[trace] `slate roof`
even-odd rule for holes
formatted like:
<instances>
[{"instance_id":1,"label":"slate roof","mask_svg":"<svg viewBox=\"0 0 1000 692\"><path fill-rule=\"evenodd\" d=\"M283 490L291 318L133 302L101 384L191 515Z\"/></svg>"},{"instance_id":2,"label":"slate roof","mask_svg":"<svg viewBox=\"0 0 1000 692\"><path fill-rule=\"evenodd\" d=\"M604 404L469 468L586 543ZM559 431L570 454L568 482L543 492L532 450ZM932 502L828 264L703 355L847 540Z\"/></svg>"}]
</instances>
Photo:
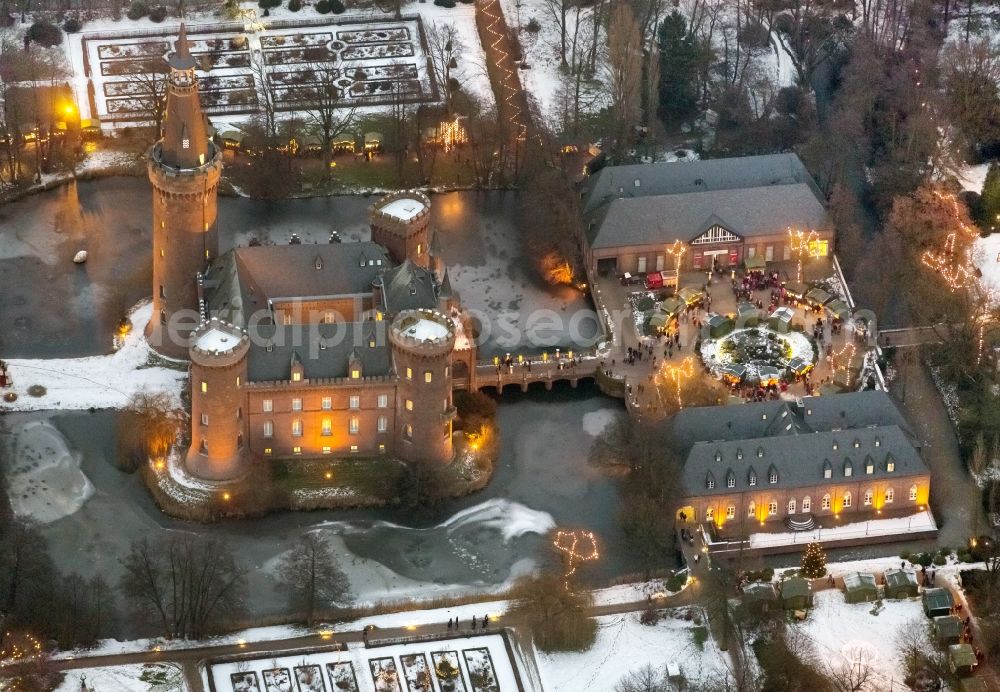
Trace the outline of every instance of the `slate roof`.
<instances>
[{"instance_id":1,"label":"slate roof","mask_svg":"<svg viewBox=\"0 0 1000 692\"><path fill-rule=\"evenodd\" d=\"M808 183L795 184L683 193L654 196L615 198L601 205L585 217L588 241L592 248L603 248L673 242L677 240L689 242L717 224L744 238L783 232L788 227L823 229L830 226L824 206Z\"/></svg>"},{"instance_id":2,"label":"slate roof","mask_svg":"<svg viewBox=\"0 0 1000 692\"><path fill-rule=\"evenodd\" d=\"M373 242L344 243L243 247L233 249L218 258L205 274L204 287L210 315L236 325L245 326L253 313L268 309L268 300L324 297L372 293L372 281L391 265L384 248Z\"/></svg>"},{"instance_id":3,"label":"slate roof","mask_svg":"<svg viewBox=\"0 0 1000 692\"><path fill-rule=\"evenodd\" d=\"M916 576L913 570L887 569L884 573L885 582L887 587L891 589L910 586L917 586L917 581Z\"/></svg>"},{"instance_id":4,"label":"slate roof","mask_svg":"<svg viewBox=\"0 0 1000 692\"><path fill-rule=\"evenodd\" d=\"M666 422L667 431L675 447L685 450L700 441L735 440L773 436L783 434L854 429L875 426L895 425L912 435L910 425L888 395L878 391L863 391L820 397L803 397L800 402L770 401L723 407L692 407L683 409ZM914 438L913 443L919 446L919 442Z\"/></svg>"},{"instance_id":5,"label":"slate roof","mask_svg":"<svg viewBox=\"0 0 1000 692\"><path fill-rule=\"evenodd\" d=\"M812 187L818 199L820 193L807 169L795 153L713 159L685 162L638 164L606 167L584 181L582 186L584 214L588 214L611 199L623 196L632 198L745 188L804 183ZM639 187L634 183L639 179Z\"/></svg>"},{"instance_id":6,"label":"slate roof","mask_svg":"<svg viewBox=\"0 0 1000 692\"><path fill-rule=\"evenodd\" d=\"M385 308L387 313L394 314L404 310L424 308L433 309L437 307L437 295L433 272L405 260L401 265L386 272L382 277Z\"/></svg>"},{"instance_id":7,"label":"slate roof","mask_svg":"<svg viewBox=\"0 0 1000 692\"><path fill-rule=\"evenodd\" d=\"M292 359L296 359L303 364L303 377L307 379L337 378L348 377L348 361L355 350L361 361L363 377L388 375L392 373L391 353L386 332L387 321L358 322L309 325L307 331L296 325L259 326L256 331L260 336L254 338L248 355L248 377L251 382L270 381L286 381L290 379Z\"/></svg>"}]
</instances>

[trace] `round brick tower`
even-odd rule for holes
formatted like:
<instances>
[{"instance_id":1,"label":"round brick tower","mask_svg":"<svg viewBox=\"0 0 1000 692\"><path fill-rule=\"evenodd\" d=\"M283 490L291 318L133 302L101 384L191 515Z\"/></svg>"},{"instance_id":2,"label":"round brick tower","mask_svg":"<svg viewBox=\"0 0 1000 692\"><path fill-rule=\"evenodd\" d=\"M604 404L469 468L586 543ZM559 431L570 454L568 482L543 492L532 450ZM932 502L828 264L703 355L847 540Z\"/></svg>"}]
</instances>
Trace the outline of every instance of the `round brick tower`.
<instances>
[{"instance_id":1,"label":"round brick tower","mask_svg":"<svg viewBox=\"0 0 1000 692\"><path fill-rule=\"evenodd\" d=\"M424 193L414 190L403 190L387 195L368 208L369 221L373 241L386 248L394 262L399 264L407 259L424 268L429 268L430 262L429 234L428 230L431 204L429 198Z\"/></svg>"},{"instance_id":2,"label":"round brick tower","mask_svg":"<svg viewBox=\"0 0 1000 692\"><path fill-rule=\"evenodd\" d=\"M187 471L199 478L218 481L238 478L247 471L250 461L247 445L247 411L243 410L244 403L243 388L247 379L247 356L250 344L248 336L240 329L215 319L204 322L192 333L189 351L191 391L191 445L186 458Z\"/></svg>"},{"instance_id":3,"label":"round brick tower","mask_svg":"<svg viewBox=\"0 0 1000 692\"><path fill-rule=\"evenodd\" d=\"M185 29L182 24L175 51L171 56L162 137L149 151L148 175L153 187L153 314L146 331L150 346L168 357L186 358L190 333L199 323L198 308L197 275L219 254L216 224L218 184L222 168L222 152L209 140L205 118L201 110L195 72L195 62L188 49Z\"/></svg>"},{"instance_id":4,"label":"round brick tower","mask_svg":"<svg viewBox=\"0 0 1000 692\"><path fill-rule=\"evenodd\" d=\"M395 448L398 456L407 461L427 463L448 463L453 459L452 425L456 413L452 400L452 374L450 370L450 358L456 342L455 325L449 317L437 311L421 309L401 311L393 321L389 331L393 362L398 381L396 400L397 419Z\"/></svg>"}]
</instances>

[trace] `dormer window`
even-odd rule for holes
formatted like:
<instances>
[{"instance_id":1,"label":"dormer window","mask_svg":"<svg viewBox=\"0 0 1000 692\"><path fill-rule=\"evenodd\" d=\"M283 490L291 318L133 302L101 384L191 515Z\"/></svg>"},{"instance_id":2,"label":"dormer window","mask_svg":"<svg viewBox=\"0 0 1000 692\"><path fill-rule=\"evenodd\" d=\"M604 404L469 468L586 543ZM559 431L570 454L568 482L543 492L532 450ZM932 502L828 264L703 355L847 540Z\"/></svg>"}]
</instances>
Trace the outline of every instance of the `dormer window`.
<instances>
[{"instance_id":1,"label":"dormer window","mask_svg":"<svg viewBox=\"0 0 1000 692\"><path fill-rule=\"evenodd\" d=\"M721 462L722 458L721 452L717 450L715 453L715 461L717 462Z\"/></svg>"},{"instance_id":2,"label":"dormer window","mask_svg":"<svg viewBox=\"0 0 1000 692\"><path fill-rule=\"evenodd\" d=\"M762 415L762 420L767 420L767 415L768 414L764 413Z\"/></svg>"},{"instance_id":3,"label":"dormer window","mask_svg":"<svg viewBox=\"0 0 1000 692\"><path fill-rule=\"evenodd\" d=\"M748 473L748 484L751 486L755 486L757 482L757 475L754 469L751 468Z\"/></svg>"},{"instance_id":4,"label":"dormer window","mask_svg":"<svg viewBox=\"0 0 1000 692\"><path fill-rule=\"evenodd\" d=\"M634 178L634 186L635 188L639 188L641 186L641 182L640 179L636 178L635 180Z\"/></svg>"},{"instance_id":5,"label":"dormer window","mask_svg":"<svg viewBox=\"0 0 1000 692\"><path fill-rule=\"evenodd\" d=\"M776 484L778 481L778 473L776 468L772 465L769 470L768 480L770 484Z\"/></svg>"},{"instance_id":6,"label":"dormer window","mask_svg":"<svg viewBox=\"0 0 1000 692\"><path fill-rule=\"evenodd\" d=\"M727 488L735 488L735 474L730 470L727 474Z\"/></svg>"},{"instance_id":7,"label":"dormer window","mask_svg":"<svg viewBox=\"0 0 1000 692\"><path fill-rule=\"evenodd\" d=\"M853 445L855 449L861 448L860 447L860 441L857 439L855 439Z\"/></svg>"},{"instance_id":8,"label":"dormer window","mask_svg":"<svg viewBox=\"0 0 1000 692\"><path fill-rule=\"evenodd\" d=\"M714 477L710 471L706 478L706 487L709 489L715 489L715 481Z\"/></svg>"},{"instance_id":9,"label":"dormer window","mask_svg":"<svg viewBox=\"0 0 1000 692\"><path fill-rule=\"evenodd\" d=\"M876 447L880 447L880 439L876 437L874 440L874 446Z\"/></svg>"},{"instance_id":10,"label":"dormer window","mask_svg":"<svg viewBox=\"0 0 1000 692\"><path fill-rule=\"evenodd\" d=\"M853 472L853 464L849 459L845 459L843 470L843 475L846 477L851 477Z\"/></svg>"},{"instance_id":11,"label":"dormer window","mask_svg":"<svg viewBox=\"0 0 1000 692\"><path fill-rule=\"evenodd\" d=\"M894 471L895 463L893 457L891 456L887 456L886 463L886 471L890 473Z\"/></svg>"},{"instance_id":12,"label":"dormer window","mask_svg":"<svg viewBox=\"0 0 1000 692\"><path fill-rule=\"evenodd\" d=\"M832 466L828 460L825 460L823 464L823 476L826 480L832 478Z\"/></svg>"},{"instance_id":13,"label":"dormer window","mask_svg":"<svg viewBox=\"0 0 1000 692\"><path fill-rule=\"evenodd\" d=\"M323 267L323 263L322 258L318 255L317 255L314 261L314 266L316 270L321 270Z\"/></svg>"},{"instance_id":14,"label":"dormer window","mask_svg":"<svg viewBox=\"0 0 1000 692\"><path fill-rule=\"evenodd\" d=\"M873 474L874 470L874 460L869 456L866 460L865 471L867 475Z\"/></svg>"},{"instance_id":15,"label":"dormer window","mask_svg":"<svg viewBox=\"0 0 1000 692\"><path fill-rule=\"evenodd\" d=\"M757 458L763 458L764 456L764 450L762 447L758 447L757 452Z\"/></svg>"},{"instance_id":16,"label":"dormer window","mask_svg":"<svg viewBox=\"0 0 1000 692\"><path fill-rule=\"evenodd\" d=\"M737 455L736 455L738 460L742 460L743 458L743 454L741 449L737 449Z\"/></svg>"},{"instance_id":17,"label":"dormer window","mask_svg":"<svg viewBox=\"0 0 1000 692\"><path fill-rule=\"evenodd\" d=\"M837 441L835 439L832 444L832 449L836 451L836 449L837 451L839 446Z\"/></svg>"}]
</instances>

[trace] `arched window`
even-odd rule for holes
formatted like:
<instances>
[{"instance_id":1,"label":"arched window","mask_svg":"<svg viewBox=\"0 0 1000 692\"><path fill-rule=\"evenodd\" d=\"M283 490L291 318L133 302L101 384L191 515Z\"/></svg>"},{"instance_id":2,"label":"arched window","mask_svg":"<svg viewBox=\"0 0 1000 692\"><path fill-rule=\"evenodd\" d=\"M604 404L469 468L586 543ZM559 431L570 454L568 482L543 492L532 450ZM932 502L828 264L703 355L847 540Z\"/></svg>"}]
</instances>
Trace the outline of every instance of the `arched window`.
<instances>
[{"instance_id":1,"label":"arched window","mask_svg":"<svg viewBox=\"0 0 1000 692\"><path fill-rule=\"evenodd\" d=\"M908 496L910 501L917 501L917 494L918 490L916 485L912 485L909 490Z\"/></svg>"},{"instance_id":2,"label":"arched window","mask_svg":"<svg viewBox=\"0 0 1000 692\"><path fill-rule=\"evenodd\" d=\"M802 512L811 512L811 496L807 496L803 498L802 505Z\"/></svg>"},{"instance_id":3,"label":"arched window","mask_svg":"<svg viewBox=\"0 0 1000 692\"><path fill-rule=\"evenodd\" d=\"M751 518L755 517L756 513L756 507L755 502L751 501L748 506L747 511L747 516Z\"/></svg>"},{"instance_id":4,"label":"arched window","mask_svg":"<svg viewBox=\"0 0 1000 692\"><path fill-rule=\"evenodd\" d=\"M768 505L768 516L777 516L778 507L777 502L772 501Z\"/></svg>"},{"instance_id":5,"label":"arched window","mask_svg":"<svg viewBox=\"0 0 1000 692\"><path fill-rule=\"evenodd\" d=\"M843 501L842 503L844 508L850 508L852 504L852 496L850 492L845 492L843 496Z\"/></svg>"},{"instance_id":6,"label":"arched window","mask_svg":"<svg viewBox=\"0 0 1000 692\"><path fill-rule=\"evenodd\" d=\"M707 521L712 521L714 518L714 508L710 506L706 508L705 519Z\"/></svg>"},{"instance_id":7,"label":"arched window","mask_svg":"<svg viewBox=\"0 0 1000 692\"><path fill-rule=\"evenodd\" d=\"M736 509L735 505L728 505L726 511L726 519L732 519L735 517Z\"/></svg>"},{"instance_id":8,"label":"arched window","mask_svg":"<svg viewBox=\"0 0 1000 692\"><path fill-rule=\"evenodd\" d=\"M822 498L821 507L824 510L830 510L831 498L830 494L825 494Z\"/></svg>"},{"instance_id":9,"label":"arched window","mask_svg":"<svg viewBox=\"0 0 1000 692\"><path fill-rule=\"evenodd\" d=\"M871 488L865 490L863 498L863 502L864 506L871 506L873 499L873 492Z\"/></svg>"},{"instance_id":10,"label":"arched window","mask_svg":"<svg viewBox=\"0 0 1000 692\"><path fill-rule=\"evenodd\" d=\"M885 501L887 504L894 502L894 489L890 487L885 489Z\"/></svg>"},{"instance_id":11,"label":"arched window","mask_svg":"<svg viewBox=\"0 0 1000 692\"><path fill-rule=\"evenodd\" d=\"M788 514L790 515L795 514L796 510L796 502L795 498L788 499Z\"/></svg>"}]
</instances>

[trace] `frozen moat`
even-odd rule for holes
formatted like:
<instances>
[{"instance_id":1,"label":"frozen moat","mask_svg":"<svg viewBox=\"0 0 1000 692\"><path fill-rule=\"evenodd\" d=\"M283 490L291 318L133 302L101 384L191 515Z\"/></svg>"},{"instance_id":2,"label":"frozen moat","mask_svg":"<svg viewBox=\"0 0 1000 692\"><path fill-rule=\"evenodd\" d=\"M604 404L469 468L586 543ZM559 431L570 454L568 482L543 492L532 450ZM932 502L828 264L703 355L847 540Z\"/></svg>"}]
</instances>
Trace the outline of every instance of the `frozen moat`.
<instances>
[{"instance_id":1,"label":"frozen moat","mask_svg":"<svg viewBox=\"0 0 1000 692\"><path fill-rule=\"evenodd\" d=\"M588 389L556 388L551 392L508 393L498 410L502 449L495 478L483 492L451 503L434 516L416 520L405 510L366 510L343 512L285 513L254 520L203 525L168 519L158 511L138 476L123 473L115 467L116 431L114 412L17 413L3 417L5 432L0 438L0 456L11 470L33 465L39 431L46 431L45 442L59 458L79 459L79 465L67 465L38 493L22 500L22 512L44 512L51 503L61 515L40 526L61 569L117 577L118 560L133 539L176 531L206 532L224 536L249 568L253 614L264 616L282 612L286 597L276 586L274 572L282 554L302 532L317 530L332 538L359 601L434 595L498 586L531 569L548 552L541 535L555 525L584 527L596 532L602 544L602 561L587 569L586 577L598 584L635 568L621 551L621 537L615 518L618 496L618 483L590 467L586 460L596 432L616 415L624 415L619 403ZM81 484L94 489L83 493Z\"/></svg>"}]
</instances>

